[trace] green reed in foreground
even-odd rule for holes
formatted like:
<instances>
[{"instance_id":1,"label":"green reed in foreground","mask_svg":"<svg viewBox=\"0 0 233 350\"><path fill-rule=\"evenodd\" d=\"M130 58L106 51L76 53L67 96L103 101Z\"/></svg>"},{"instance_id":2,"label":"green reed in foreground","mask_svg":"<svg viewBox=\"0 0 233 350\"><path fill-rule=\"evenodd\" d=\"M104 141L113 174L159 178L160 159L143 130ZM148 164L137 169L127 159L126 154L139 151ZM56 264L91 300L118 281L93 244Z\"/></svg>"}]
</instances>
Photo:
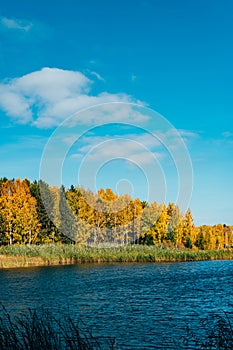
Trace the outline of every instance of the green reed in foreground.
<instances>
[{"instance_id":1,"label":"green reed in foreground","mask_svg":"<svg viewBox=\"0 0 233 350\"><path fill-rule=\"evenodd\" d=\"M76 323L70 316L63 316L58 319L45 309L39 311L29 310L25 313L13 318L9 314L3 306L0 312L0 350L39 350L43 349L50 350L59 350L63 349L72 350L97 350L104 349L109 350L114 349L115 338L106 337L100 338L94 337L91 332L86 329L80 321Z\"/></svg>"},{"instance_id":2,"label":"green reed in foreground","mask_svg":"<svg viewBox=\"0 0 233 350\"><path fill-rule=\"evenodd\" d=\"M69 316L63 315L58 318L53 316L48 310L42 308L40 311L30 310L13 318L9 314L3 306L0 310L0 350L39 350L43 349L52 350L108 350L115 349L115 337L94 337L90 331L85 328L81 321L76 322ZM174 340L174 349L193 349L226 350L233 349L233 329L232 316L228 313L213 314L206 317L201 320L197 331L188 327L185 334L181 335L181 340L178 342Z\"/></svg>"},{"instance_id":3,"label":"green reed in foreground","mask_svg":"<svg viewBox=\"0 0 233 350\"><path fill-rule=\"evenodd\" d=\"M92 247L86 246L80 247L69 244L58 245L60 244L51 244L49 245L23 245L1 246L0 249L0 267L23 266L74 263L93 263L116 262L165 262L210 260L233 259L233 250L218 250L214 251L206 250L199 250L179 249L160 246L131 245L106 248L107 247ZM15 264L10 264L12 260Z\"/></svg>"},{"instance_id":4,"label":"green reed in foreground","mask_svg":"<svg viewBox=\"0 0 233 350\"><path fill-rule=\"evenodd\" d=\"M186 331L186 335L182 336L181 341L177 346L177 348L182 349L190 349L225 350L229 350L233 349L233 315L229 313L222 313L220 314L212 314L200 320L200 324L202 332L201 336L196 333L195 330L188 326L187 325Z\"/></svg>"}]
</instances>

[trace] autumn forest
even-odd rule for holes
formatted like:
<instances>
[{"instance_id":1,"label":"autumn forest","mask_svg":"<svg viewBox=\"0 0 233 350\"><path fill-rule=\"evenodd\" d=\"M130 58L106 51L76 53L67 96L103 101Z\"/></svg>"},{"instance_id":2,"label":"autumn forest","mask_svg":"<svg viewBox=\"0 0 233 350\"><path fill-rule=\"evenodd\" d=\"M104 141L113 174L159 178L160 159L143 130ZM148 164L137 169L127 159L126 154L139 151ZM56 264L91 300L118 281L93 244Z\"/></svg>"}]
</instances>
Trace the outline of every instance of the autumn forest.
<instances>
[{"instance_id":1,"label":"autumn forest","mask_svg":"<svg viewBox=\"0 0 233 350\"><path fill-rule=\"evenodd\" d=\"M0 181L0 245L18 244L69 243L80 245L94 245L113 244L117 245L142 244L183 248L188 248L194 250L216 250L233 247L233 227L222 224L211 226L204 225L200 226L194 226L192 214L190 209L183 215L178 206L173 203L166 205L155 202L148 203L139 199L134 199L127 195L118 196L110 189L100 189L97 194L85 189L72 186L68 189L52 187L41 181L30 182L26 179L9 180L3 177Z\"/></svg>"}]
</instances>

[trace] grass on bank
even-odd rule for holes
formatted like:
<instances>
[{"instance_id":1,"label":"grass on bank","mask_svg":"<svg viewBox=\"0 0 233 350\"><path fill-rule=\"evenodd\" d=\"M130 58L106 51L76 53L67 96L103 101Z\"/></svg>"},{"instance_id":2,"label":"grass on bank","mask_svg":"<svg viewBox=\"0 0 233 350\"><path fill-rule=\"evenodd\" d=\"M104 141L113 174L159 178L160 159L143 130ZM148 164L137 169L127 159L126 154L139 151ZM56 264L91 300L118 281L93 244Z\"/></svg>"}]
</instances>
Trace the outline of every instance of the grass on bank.
<instances>
[{"instance_id":1,"label":"grass on bank","mask_svg":"<svg viewBox=\"0 0 233 350\"><path fill-rule=\"evenodd\" d=\"M85 246L81 247L66 244L62 245L49 244L51 245L22 245L0 246L0 268L34 266L57 264L94 263L115 262L174 262L189 261L212 260L222 260L233 259L233 250L218 250L214 251L206 250L199 250L179 249L162 246L158 247L154 246L137 245L121 246L108 248L92 247Z\"/></svg>"}]
</instances>

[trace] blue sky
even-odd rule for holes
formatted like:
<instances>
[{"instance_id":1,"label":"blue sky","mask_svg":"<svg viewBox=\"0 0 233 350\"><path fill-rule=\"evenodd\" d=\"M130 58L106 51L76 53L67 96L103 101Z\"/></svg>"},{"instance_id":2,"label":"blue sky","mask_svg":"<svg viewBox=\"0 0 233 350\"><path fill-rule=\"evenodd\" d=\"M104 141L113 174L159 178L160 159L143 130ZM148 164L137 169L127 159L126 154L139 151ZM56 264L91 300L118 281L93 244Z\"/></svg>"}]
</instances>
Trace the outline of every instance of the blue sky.
<instances>
[{"instance_id":1,"label":"blue sky","mask_svg":"<svg viewBox=\"0 0 233 350\"><path fill-rule=\"evenodd\" d=\"M67 187L72 183L92 187L111 187L122 192L126 191L143 199L177 202L179 178L190 195L190 163L187 163L186 150L190 156L193 170L193 192L189 205L193 213L196 224L233 223L233 186L232 181L233 163L233 1L199 0L180 1L166 0L70 1L17 1L9 0L0 5L0 126L1 130L0 147L1 177L39 179L41 160L46 169L42 174L51 182L63 181ZM53 141L53 153L46 153L46 145L49 140ZM83 112L79 111L97 104L100 106ZM58 176L55 171L60 165L62 174ZM78 113L74 124L70 116ZM47 162L43 163L43 154L48 157ZM131 104L141 104L140 109ZM128 130L125 123L130 123Z\"/></svg>"}]
</instances>

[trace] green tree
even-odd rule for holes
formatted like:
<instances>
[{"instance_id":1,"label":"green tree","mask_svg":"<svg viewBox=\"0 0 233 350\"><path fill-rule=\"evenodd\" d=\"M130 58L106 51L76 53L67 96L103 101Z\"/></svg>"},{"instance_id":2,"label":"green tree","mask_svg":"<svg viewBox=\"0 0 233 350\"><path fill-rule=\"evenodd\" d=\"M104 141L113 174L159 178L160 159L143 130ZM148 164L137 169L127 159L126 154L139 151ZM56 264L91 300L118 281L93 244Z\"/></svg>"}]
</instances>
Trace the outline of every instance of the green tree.
<instances>
[{"instance_id":1,"label":"green tree","mask_svg":"<svg viewBox=\"0 0 233 350\"><path fill-rule=\"evenodd\" d=\"M32 196L36 199L37 205L37 212L39 221L41 226L39 236L39 241L45 243L46 243L50 242L49 238L53 224L48 214L48 211L50 214L52 210L53 200L52 196L49 190L49 186L44 182L40 180L39 182L35 181L30 185L30 191ZM41 190L43 193L43 201L42 199ZM46 209L44 204L44 203L46 204Z\"/></svg>"}]
</instances>

